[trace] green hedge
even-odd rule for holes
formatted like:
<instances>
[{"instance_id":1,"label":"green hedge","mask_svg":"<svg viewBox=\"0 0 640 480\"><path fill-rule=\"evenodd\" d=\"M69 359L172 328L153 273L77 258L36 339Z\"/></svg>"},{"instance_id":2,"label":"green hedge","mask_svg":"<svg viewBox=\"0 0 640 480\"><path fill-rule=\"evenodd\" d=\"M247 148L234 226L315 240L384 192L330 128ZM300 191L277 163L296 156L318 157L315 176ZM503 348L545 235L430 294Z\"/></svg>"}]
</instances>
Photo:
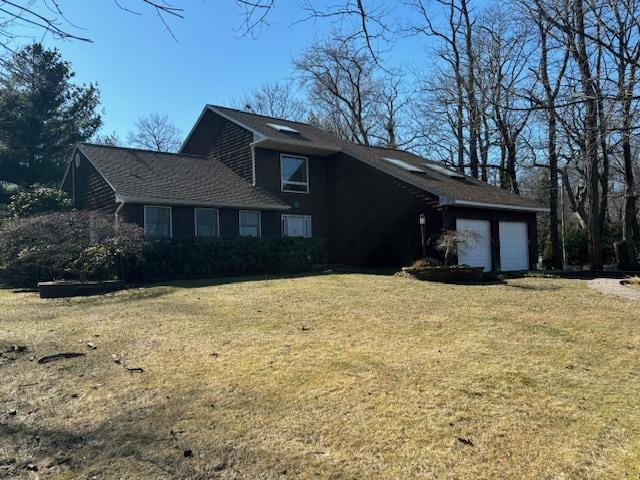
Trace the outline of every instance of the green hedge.
<instances>
[{"instance_id":1,"label":"green hedge","mask_svg":"<svg viewBox=\"0 0 640 480\"><path fill-rule=\"evenodd\" d=\"M191 278L227 275L238 275L272 273L289 273L309 271L314 265L322 262L322 247L319 239L289 238L265 238L243 237L239 238L202 238L160 241L146 243L141 254L137 257L131 259L124 265L120 276L125 280L140 282L164 279Z\"/></svg>"}]
</instances>

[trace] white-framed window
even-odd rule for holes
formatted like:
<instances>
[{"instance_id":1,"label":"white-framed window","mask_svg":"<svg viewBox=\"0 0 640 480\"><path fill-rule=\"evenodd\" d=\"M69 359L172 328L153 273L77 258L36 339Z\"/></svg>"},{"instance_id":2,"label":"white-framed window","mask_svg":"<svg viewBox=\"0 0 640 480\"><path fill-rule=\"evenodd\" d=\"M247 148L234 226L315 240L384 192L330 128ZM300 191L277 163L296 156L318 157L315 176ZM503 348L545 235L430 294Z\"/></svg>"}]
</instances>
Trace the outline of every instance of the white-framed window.
<instances>
[{"instance_id":1,"label":"white-framed window","mask_svg":"<svg viewBox=\"0 0 640 480\"><path fill-rule=\"evenodd\" d=\"M261 215L259 211L239 210L239 232L240 236L246 236L261 237Z\"/></svg>"},{"instance_id":2,"label":"white-framed window","mask_svg":"<svg viewBox=\"0 0 640 480\"><path fill-rule=\"evenodd\" d=\"M309 193L309 181L308 158L304 157L286 154L281 154L280 158L281 182L281 189L283 192L304 193Z\"/></svg>"},{"instance_id":3,"label":"white-framed window","mask_svg":"<svg viewBox=\"0 0 640 480\"><path fill-rule=\"evenodd\" d=\"M282 235L286 237L304 237L308 238L312 236L312 226L311 221L312 217L309 215L298 215L282 214Z\"/></svg>"},{"instance_id":4,"label":"white-framed window","mask_svg":"<svg viewBox=\"0 0 640 480\"><path fill-rule=\"evenodd\" d=\"M144 234L146 239L155 240L166 238L172 238L172 211L171 207L163 206L150 206L144 205Z\"/></svg>"},{"instance_id":5,"label":"white-framed window","mask_svg":"<svg viewBox=\"0 0 640 480\"><path fill-rule=\"evenodd\" d=\"M209 208L194 208L194 219L195 237L219 237L219 212L217 209Z\"/></svg>"}]
</instances>

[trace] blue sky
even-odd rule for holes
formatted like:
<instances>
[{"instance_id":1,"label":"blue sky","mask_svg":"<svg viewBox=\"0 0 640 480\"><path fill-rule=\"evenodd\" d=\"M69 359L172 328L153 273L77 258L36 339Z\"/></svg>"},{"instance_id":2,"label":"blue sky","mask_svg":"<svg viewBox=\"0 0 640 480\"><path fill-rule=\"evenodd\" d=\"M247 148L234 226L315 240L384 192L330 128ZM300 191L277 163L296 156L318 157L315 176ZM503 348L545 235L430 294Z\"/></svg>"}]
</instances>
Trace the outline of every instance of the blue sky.
<instances>
[{"instance_id":1,"label":"blue sky","mask_svg":"<svg viewBox=\"0 0 640 480\"><path fill-rule=\"evenodd\" d=\"M101 91L104 114L104 133L116 132L123 139L139 116L154 113L167 114L186 136L206 102L230 105L244 93L268 82L284 80L292 76L291 59L297 55L315 38L322 38L330 33L332 27L327 21L294 23L305 16L296 0L279 1L269 18L270 25L262 28L257 38L243 37L237 32L242 20L239 9L233 0L192 0L180 2L185 8L184 19L169 19L176 40L164 30L163 24L150 10L140 7L141 2L130 0L124 4L134 6L144 14L140 16L120 10L112 0L64 0L65 17L80 28L72 30L77 35L90 37L94 43L45 39L45 43L60 49L65 59L71 61L79 82L97 82ZM425 65L424 39L401 39L385 56L395 65L411 64L414 68Z\"/></svg>"}]
</instances>

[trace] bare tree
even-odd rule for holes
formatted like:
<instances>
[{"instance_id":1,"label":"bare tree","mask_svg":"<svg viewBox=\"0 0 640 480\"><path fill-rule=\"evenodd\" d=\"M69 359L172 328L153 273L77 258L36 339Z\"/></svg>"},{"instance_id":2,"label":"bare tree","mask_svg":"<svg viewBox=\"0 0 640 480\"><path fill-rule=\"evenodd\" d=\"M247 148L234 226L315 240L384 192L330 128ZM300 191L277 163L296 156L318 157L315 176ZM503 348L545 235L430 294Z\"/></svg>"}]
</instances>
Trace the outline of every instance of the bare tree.
<instances>
[{"instance_id":1,"label":"bare tree","mask_svg":"<svg viewBox=\"0 0 640 480\"><path fill-rule=\"evenodd\" d=\"M547 160L545 167L549 172L549 204L550 212L549 217L550 239L552 255L552 267L559 269L563 268L563 260L560 243L558 209L559 168L558 149L558 113L556 106L569 58L569 51L564 43L552 44L553 40L550 33L552 26L537 7L527 11L538 29L538 38L539 66L534 72L537 80L542 87L542 95L531 92L532 101L535 106L543 106L542 112L545 125L546 135L545 145ZM556 53L558 58L554 58Z\"/></svg>"},{"instance_id":2,"label":"bare tree","mask_svg":"<svg viewBox=\"0 0 640 480\"><path fill-rule=\"evenodd\" d=\"M462 72L463 57L459 43L462 26L462 19L460 10L454 0L437 0L445 10L447 22L445 28L437 28L431 20L432 15L425 2L421 0L417 0L412 4L421 22L410 26L408 31L413 34L422 34L439 39L444 45L437 51L438 55L450 69L453 74L449 75L439 71L440 78L431 82L427 82L422 90L428 93L441 92L435 98L442 98L442 93L445 93L445 102L455 105L455 113L451 115L446 115L448 123L452 126L456 141L455 160L455 166L460 173L465 173L465 115L464 76ZM452 82L456 89L447 96L447 87ZM441 140L439 139L433 144L441 146Z\"/></svg>"},{"instance_id":3,"label":"bare tree","mask_svg":"<svg viewBox=\"0 0 640 480\"><path fill-rule=\"evenodd\" d=\"M122 143L115 131L110 133L105 133L97 135L92 139L93 143L104 145L113 146L120 146Z\"/></svg>"},{"instance_id":4,"label":"bare tree","mask_svg":"<svg viewBox=\"0 0 640 480\"><path fill-rule=\"evenodd\" d=\"M135 125L135 130L129 133L127 140L130 145L140 148L166 152L174 152L178 150L181 144L180 132L178 128L170 122L167 115L151 114L151 115L139 118Z\"/></svg>"},{"instance_id":5,"label":"bare tree","mask_svg":"<svg viewBox=\"0 0 640 480\"><path fill-rule=\"evenodd\" d=\"M303 83L308 86L311 100L316 110L315 114L320 117L334 118L337 123L336 133L346 132L349 140L368 145L373 141L372 132L375 127L378 111L377 95L380 90L380 85L374 74L374 63L364 48L349 40L337 40L313 43L294 63Z\"/></svg>"},{"instance_id":6,"label":"bare tree","mask_svg":"<svg viewBox=\"0 0 640 480\"><path fill-rule=\"evenodd\" d=\"M296 95L293 83L290 81L285 83L277 82L266 84L251 92L244 95L241 100L237 102L239 107L258 114L268 116L296 121L304 121L309 113L304 102Z\"/></svg>"}]
</instances>

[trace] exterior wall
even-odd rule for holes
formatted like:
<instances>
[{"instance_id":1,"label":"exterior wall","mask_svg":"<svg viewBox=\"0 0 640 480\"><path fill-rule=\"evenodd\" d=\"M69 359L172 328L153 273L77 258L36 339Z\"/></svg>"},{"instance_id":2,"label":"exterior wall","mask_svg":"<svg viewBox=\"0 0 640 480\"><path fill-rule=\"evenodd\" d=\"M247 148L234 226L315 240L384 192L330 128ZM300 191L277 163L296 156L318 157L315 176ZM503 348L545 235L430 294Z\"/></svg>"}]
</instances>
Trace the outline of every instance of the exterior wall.
<instances>
[{"instance_id":1,"label":"exterior wall","mask_svg":"<svg viewBox=\"0 0 640 480\"><path fill-rule=\"evenodd\" d=\"M361 162L339 153L327 163L328 170L327 175L331 180L328 187L329 233L327 248L330 262L358 265L405 265L421 255L418 215L425 212L427 218L427 236L438 236L442 226L442 213L437 207L437 198L423 191L408 185ZM428 254L434 256L435 252L431 248Z\"/></svg>"},{"instance_id":2,"label":"exterior wall","mask_svg":"<svg viewBox=\"0 0 640 480\"><path fill-rule=\"evenodd\" d=\"M496 210L475 208L446 207L443 212L445 229L450 230L456 230L456 218L464 218L490 221L491 235L492 270L500 270L500 256L499 221L518 221L527 223L529 246L529 268L533 271L536 267L538 251L537 228L537 218L535 212L522 212L503 210Z\"/></svg>"},{"instance_id":3,"label":"exterior wall","mask_svg":"<svg viewBox=\"0 0 640 480\"><path fill-rule=\"evenodd\" d=\"M183 146L181 153L197 155L216 158L226 165L233 171L250 183L253 181L253 164L251 148L249 144L253 141L253 133L218 115L208 109L193 131L187 143Z\"/></svg>"},{"instance_id":4,"label":"exterior wall","mask_svg":"<svg viewBox=\"0 0 640 480\"><path fill-rule=\"evenodd\" d=\"M172 206L172 222L173 238L178 239L193 238L195 235L195 228L194 207L188 206ZM218 209L219 215L220 237L239 237L239 209ZM276 237L280 236L280 217L278 212L272 211L261 211L261 229L263 237ZM140 204L126 204L122 210L122 217L124 221L144 227L144 205Z\"/></svg>"},{"instance_id":5,"label":"exterior wall","mask_svg":"<svg viewBox=\"0 0 640 480\"><path fill-rule=\"evenodd\" d=\"M282 213L289 214L312 215L312 236L326 239L328 234L327 213L327 164L331 159L309 155L295 154L293 155L308 157L309 179L309 193L301 193L282 192L281 183L280 155L285 152L255 148L255 157L256 186L270 193L290 205L292 208ZM278 219L278 232L282 231Z\"/></svg>"},{"instance_id":6,"label":"exterior wall","mask_svg":"<svg viewBox=\"0 0 640 480\"><path fill-rule=\"evenodd\" d=\"M82 209L108 211L115 211L117 206L115 202L115 194L111 188L100 174L96 170L90 162L81 154L78 151L80 162L77 168L74 160L72 160L71 166L63 184L61 188L73 198L75 208Z\"/></svg>"}]
</instances>

